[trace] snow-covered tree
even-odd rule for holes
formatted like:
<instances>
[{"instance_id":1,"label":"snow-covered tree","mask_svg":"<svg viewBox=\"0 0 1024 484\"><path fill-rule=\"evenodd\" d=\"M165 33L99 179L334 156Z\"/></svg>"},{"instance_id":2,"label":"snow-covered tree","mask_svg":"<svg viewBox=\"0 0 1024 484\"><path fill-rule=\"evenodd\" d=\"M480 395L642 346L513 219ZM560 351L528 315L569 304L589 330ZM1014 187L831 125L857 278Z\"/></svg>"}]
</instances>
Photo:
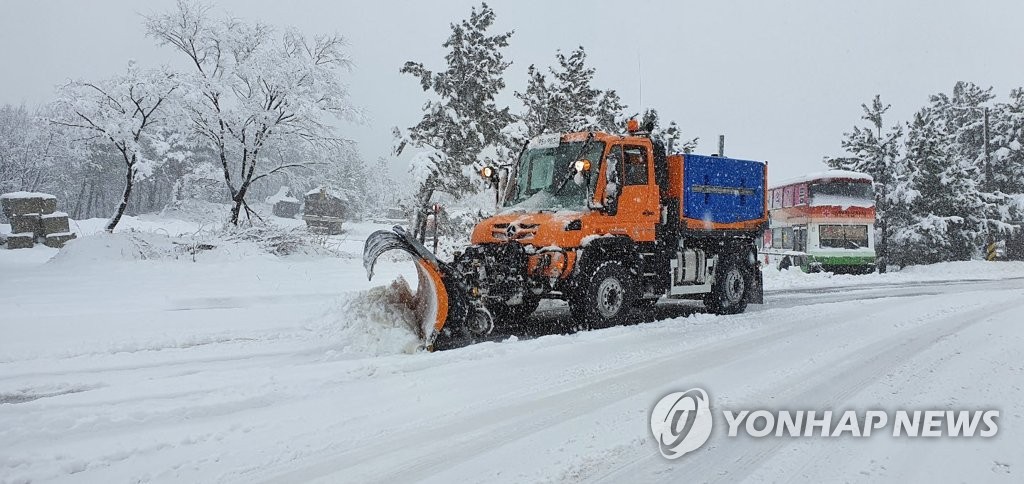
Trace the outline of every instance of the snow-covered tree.
<instances>
[{"instance_id":1,"label":"snow-covered tree","mask_svg":"<svg viewBox=\"0 0 1024 484\"><path fill-rule=\"evenodd\" d=\"M527 72L528 76L527 87L523 92L515 92L515 96L523 103L523 111L516 119L523 125L523 138L529 139L545 133L552 127L557 127L561 116L559 108L553 101L553 90L547 81L545 74L534 66L530 65ZM520 144L523 140L515 140Z\"/></svg>"},{"instance_id":2,"label":"snow-covered tree","mask_svg":"<svg viewBox=\"0 0 1024 484\"><path fill-rule=\"evenodd\" d=\"M332 123L336 119L353 119L359 115L349 102L346 88L340 79L340 74L351 66L350 60L343 52L344 41L339 35L320 35L311 39L291 28L278 31L263 23L248 23L231 17L215 18L210 15L210 7L204 4L181 0L173 12L146 17L147 33L161 45L170 46L184 56L191 70L185 77L187 118L197 139L216 154L232 203L230 222L237 225L242 210L252 213L245 198L254 182L283 170L310 166L305 160L273 161L269 155L277 147L305 144L325 149L345 143Z\"/></svg>"},{"instance_id":3,"label":"snow-covered tree","mask_svg":"<svg viewBox=\"0 0 1024 484\"><path fill-rule=\"evenodd\" d=\"M991 126L992 135L991 142L993 151L991 160L995 189L1005 193L1024 193L1024 88L1018 88L1011 90L1007 102L997 104L993 114L993 118Z\"/></svg>"},{"instance_id":4,"label":"snow-covered tree","mask_svg":"<svg viewBox=\"0 0 1024 484\"><path fill-rule=\"evenodd\" d=\"M648 131L653 138L661 140L665 144L668 154L681 153L692 153L696 148L699 138L695 137L691 139L687 140L682 139L682 132L676 121L670 121L667 127L663 127L658 113L656 109L647 109L643 114L640 123L641 129Z\"/></svg>"},{"instance_id":5,"label":"snow-covered tree","mask_svg":"<svg viewBox=\"0 0 1024 484\"><path fill-rule=\"evenodd\" d=\"M524 125L526 134L530 137L546 132L571 132L589 130L599 130L611 132L621 132L622 113L625 108L615 90L601 90L592 86L595 68L587 66L585 49L581 46L566 55L559 50L556 54L557 65L549 68L547 76L533 65L528 68L528 83L525 91L514 93L523 104L524 110L517 118Z\"/></svg>"},{"instance_id":6,"label":"snow-covered tree","mask_svg":"<svg viewBox=\"0 0 1024 484\"><path fill-rule=\"evenodd\" d=\"M113 231L128 205L134 184L152 173L164 159L168 147L162 129L168 110L175 102L171 97L179 86L178 79L165 69L157 70L143 69L131 61L125 73L99 82L76 81L63 86L53 106L53 123L76 131L81 134L79 140L109 144L124 164L124 186L119 204L106 226L106 231Z\"/></svg>"},{"instance_id":7,"label":"snow-covered tree","mask_svg":"<svg viewBox=\"0 0 1024 484\"><path fill-rule=\"evenodd\" d=\"M31 111L24 106L0 105L0 193L15 191L49 191L65 199L72 194L64 190L72 187L74 179L73 173L77 170L76 158L79 154L74 152L66 132L48 122L45 113Z\"/></svg>"},{"instance_id":8,"label":"snow-covered tree","mask_svg":"<svg viewBox=\"0 0 1024 484\"><path fill-rule=\"evenodd\" d=\"M411 163L412 173L418 186L414 204L418 207L425 207L436 192L443 192L457 198L471 194L479 189L474 172L488 150L499 152L509 144L504 130L514 120L507 107L498 107L496 96L505 88L504 73L511 62L504 60L504 51L513 32L491 33L496 13L484 2L479 9L473 7L468 18L450 25L451 33L442 46L448 50L443 70L434 72L420 62L409 61L399 70L418 79L423 90L433 95L423 107L424 114L419 122L403 132L395 127L395 135L398 141L394 154L399 155L408 147L418 150ZM426 220L422 216L416 225L419 232Z\"/></svg>"},{"instance_id":9,"label":"snow-covered tree","mask_svg":"<svg viewBox=\"0 0 1024 484\"><path fill-rule=\"evenodd\" d=\"M902 265L966 259L971 257L974 238L970 223L980 211L980 200L977 196L976 182L968 171L949 153L949 139L941 129L941 122L930 108L924 108L915 114L913 120L908 124L905 156L900 162L890 190L890 215L889 226L893 233L890 249L891 258Z\"/></svg>"},{"instance_id":10,"label":"snow-covered tree","mask_svg":"<svg viewBox=\"0 0 1024 484\"><path fill-rule=\"evenodd\" d=\"M885 273L888 253L888 241L892 231L889 225L890 188L894 185L895 166L900 150L900 144L903 132L901 125L894 125L885 130L884 115L892 106L883 103L877 94L870 105L862 104L863 114L862 119L868 121L868 126L855 126L851 132L845 133L841 146L851 157L829 159L825 161L833 168L849 170L867 173L873 177L876 201L877 237L877 254L879 258L879 271Z\"/></svg>"}]
</instances>

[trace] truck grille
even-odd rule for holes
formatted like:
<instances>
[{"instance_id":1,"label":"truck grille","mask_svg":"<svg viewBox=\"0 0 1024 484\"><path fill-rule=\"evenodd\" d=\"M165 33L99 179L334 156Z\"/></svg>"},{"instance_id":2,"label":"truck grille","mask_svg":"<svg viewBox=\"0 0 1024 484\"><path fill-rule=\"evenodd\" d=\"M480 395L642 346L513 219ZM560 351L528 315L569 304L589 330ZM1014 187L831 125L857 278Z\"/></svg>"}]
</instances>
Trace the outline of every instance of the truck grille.
<instances>
[{"instance_id":1,"label":"truck grille","mask_svg":"<svg viewBox=\"0 0 1024 484\"><path fill-rule=\"evenodd\" d=\"M516 224L501 223L492 225L492 235L494 239L503 241L512 240L521 241L533 239L535 237L539 224Z\"/></svg>"}]
</instances>

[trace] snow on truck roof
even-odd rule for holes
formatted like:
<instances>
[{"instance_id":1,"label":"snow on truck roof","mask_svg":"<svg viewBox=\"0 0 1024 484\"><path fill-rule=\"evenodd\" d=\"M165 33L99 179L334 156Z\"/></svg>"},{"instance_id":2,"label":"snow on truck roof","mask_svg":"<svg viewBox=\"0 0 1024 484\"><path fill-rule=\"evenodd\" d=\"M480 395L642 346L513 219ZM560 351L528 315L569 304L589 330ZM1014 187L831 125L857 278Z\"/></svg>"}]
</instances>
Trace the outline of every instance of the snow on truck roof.
<instances>
[{"instance_id":1,"label":"snow on truck roof","mask_svg":"<svg viewBox=\"0 0 1024 484\"><path fill-rule=\"evenodd\" d=\"M873 178L869 175L864 173L845 170L828 170L820 172L812 173L784 180L780 182L773 184L771 188L775 188L800 183L806 183L818 180L839 179L873 181Z\"/></svg>"}]
</instances>

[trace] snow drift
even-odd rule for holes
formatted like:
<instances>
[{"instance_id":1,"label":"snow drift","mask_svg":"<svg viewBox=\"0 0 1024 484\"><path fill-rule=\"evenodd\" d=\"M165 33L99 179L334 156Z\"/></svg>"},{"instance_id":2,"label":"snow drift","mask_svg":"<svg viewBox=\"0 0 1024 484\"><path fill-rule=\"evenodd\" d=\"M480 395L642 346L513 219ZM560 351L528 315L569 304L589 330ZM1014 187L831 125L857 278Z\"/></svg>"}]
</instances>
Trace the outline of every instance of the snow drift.
<instances>
[{"instance_id":1,"label":"snow drift","mask_svg":"<svg viewBox=\"0 0 1024 484\"><path fill-rule=\"evenodd\" d=\"M416 318L409 306L413 294L404 278L398 278L389 286L380 286L343 296L325 315L322 321L311 328L338 345L334 351L349 357L366 357L405 353L412 353L419 350L421 343L416 330Z\"/></svg>"}]
</instances>

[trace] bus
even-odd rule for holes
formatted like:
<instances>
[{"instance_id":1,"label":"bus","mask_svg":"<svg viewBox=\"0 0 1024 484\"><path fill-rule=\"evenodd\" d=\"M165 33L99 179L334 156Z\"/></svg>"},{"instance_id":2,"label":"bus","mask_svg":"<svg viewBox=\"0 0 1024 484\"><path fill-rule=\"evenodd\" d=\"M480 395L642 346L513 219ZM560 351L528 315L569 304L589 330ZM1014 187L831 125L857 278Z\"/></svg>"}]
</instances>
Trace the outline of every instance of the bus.
<instances>
[{"instance_id":1,"label":"bus","mask_svg":"<svg viewBox=\"0 0 1024 484\"><path fill-rule=\"evenodd\" d=\"M874 226L875 217L873 181L870 175L851 171L831 170L791 179L770 188L768 201L770 221L761 241L760 252L766 265L773 265L781 269L799 267L805 272L827 272L860 274L875 271Z\"/></svg>"}]
</instances>

